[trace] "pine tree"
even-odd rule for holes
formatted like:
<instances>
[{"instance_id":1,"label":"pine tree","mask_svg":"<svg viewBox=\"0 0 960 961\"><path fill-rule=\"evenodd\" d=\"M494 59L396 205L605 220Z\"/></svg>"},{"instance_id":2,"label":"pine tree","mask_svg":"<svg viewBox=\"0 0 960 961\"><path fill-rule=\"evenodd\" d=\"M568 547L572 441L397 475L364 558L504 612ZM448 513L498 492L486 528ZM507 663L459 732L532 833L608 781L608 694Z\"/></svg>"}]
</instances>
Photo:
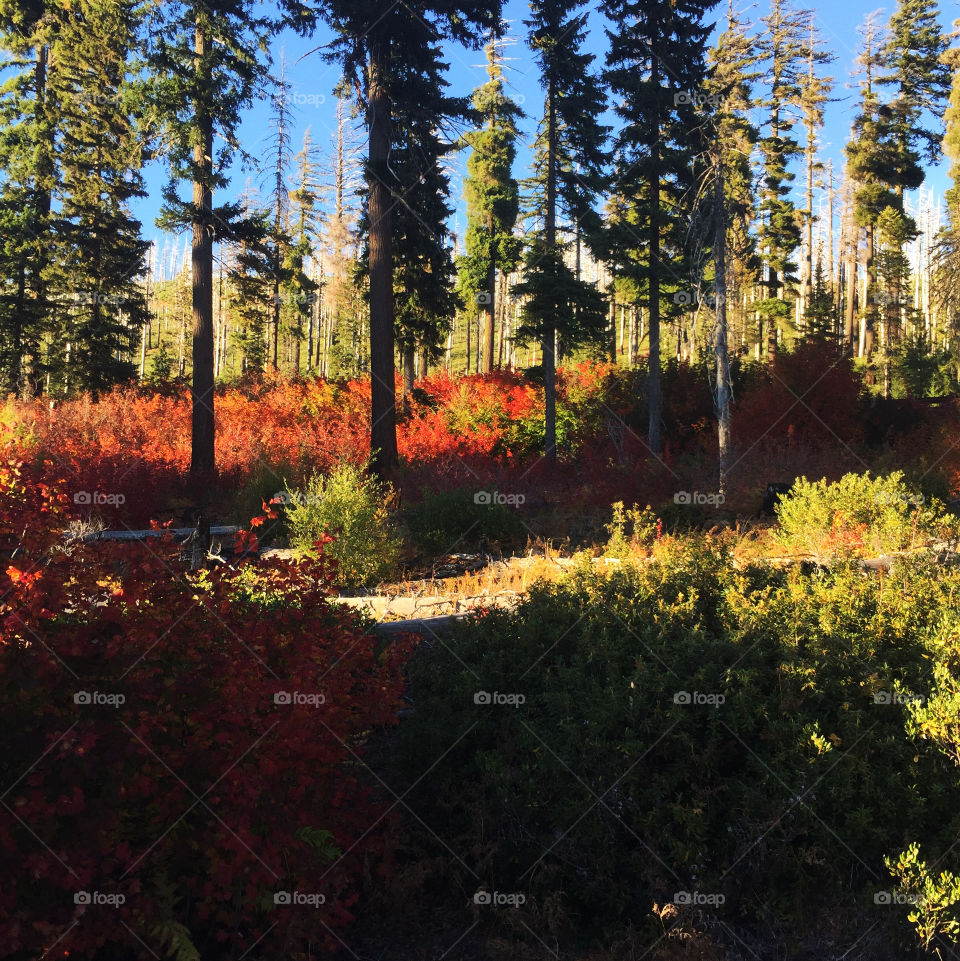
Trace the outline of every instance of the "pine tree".
<instances>
[{"instance_id":1,"label":"pine tree","mask_svg":"<svg viewBox=\"0 0 960 961\"><path fill-rule=\"evenodd\" d=\"M229 306L239 320L234 336L234 341L241 354L241 371L245 374L260 374L266 369L271 355L271 332L274 302L271 287L272 252L268 240L272 228L269 210L252 210L252 199L248 190L242 199L242 210L245 227L244 237L231 244L234 252L228 272Z\"/></svg>"},{"instance_id":2,"label":"pine tree","mask_svg":"<svg viewBox=\"0 0 960 961\"><path fill-rule=\"evenodd\" d=\"M758 266L755 238L749 228L754 206L753 180L750 156L760 134L748 118L753 105L752 85L761 74L756 69L760 56L756 45L729 0L725 28L709 55L710 73L705 87L712 110L710 125L713 131L710 172L712 190L704 190L704 202L710 205L713 237L706 240L711 243L714 266L714 324L711 340L715 361L715 406L718 423L719 491L724 490L728 460L732 442L731 409L733 389L728 350L731 307L739 292L738 271L756 274Z\"/></svg>"},{"instance_id":3,"label":"pine tree","mask_svg":"<svg viewBox=\"0 0 960 961\"><path fill-rule=\"evenodd\" d=\"M273 165L269 175L271 186L269 197L271 217L271 226L267 238L272 307L270 329L270 366L275 371L279 370L278 358L283 307L282 290L291 279L288 267L291 243L288 231L289 197L286 176L292 161L290 134L292 123L289 86L285 76L285 62L281 61L280 73L271 98L273 109L269 122L272 133L270 143Z\"/></svg>"},{"instance_id":4,"label":"pine tree","mask_svg":"<svg viewBox=\"0 0 960 961\"><path fill-rule=\"evenodd\" d=\"M766 298L757 305L758 312L766 319L768 355L776 350L778 326L787 321L792 311L785 297L796 283L794 255L801 242L798 212L791 195L795 176L789 168L792 161L803 152L793 132L801 100L803 82L802 72L808 58L805 41L809 13L794 9L789 0L771 0L771 12L763 20L767 30L765 45L768 61L767 82L769 93L764 105L768 110L767 135L759 141L763 159L763 188L760 209L762 220L761 232L763 261L766 267Z\"/></svg>"},{"instance_id":5,"label":"pine tree","mask_svg":"<svg viewBox=\"0 0 960 961\"><path fill-rule=\"evenodd\" d=\"M534 336L541 342L545 391L545 456L552 461L556 454L556 340L558 335L569 346L602 340L606 335L607 312L604 300L594 285L584 281L567 263L564 254L571 244L560 237L564 226L577 238L584 237L588 243L600 230L594 204L602 188L601 179L607 158L603 146L609 131L598 120L605 108L605 97L597 79L591 72L594 56L581 51L586 40L586 14L576 12L582 8L582 0L531 0L530 43L537 57L546 99L536 147L534 193L529 206L539 225L525 258L524 281L513 289L515 294L524 297L523 322L517 336Z\"/></svg>"},{"instance_id":6,"label":"pine tree","mask_svg":"<svg viewBox=\"0 0 960 961\"><path fill-rule=\"evenodd\" d=\"M340 82L335 91L337 102L337 124L328 189L332 205L325 222L324 244L320 255L325 259L325 285L323 290L324 322L323 333L318 332L318 356L320 352L320 337L329 342L329 356L324 356L325 367L323 375L356 376L360 373L359 351L352 349L360 334L356 305L358 290L353 281L357 242L355 210L349 206L349 199L359 192L356 174L360 167L359 148L355 148L351 121L353 113L348 116L349 86Z\"/></svg>"},{"instance_id":7,"label":"pine tree","mask_svg":"<svg viewBox=\"0 0 960 961\"><path fill-rule=\"evenodd\" d=\"M835 319L836 311L835 297L824 272L822 258L818 257L814 271L811 292L805 311L805 335L810 340L822 343L837 344L837 335Z\"/></svg>"},{"instance_id":8,"label":"pine tree","mask_svg":"<svg viewBox=\"0 0 960 961\"><path fill-rule=\"evenodd\" d=\"M683 224L689 209L689 190L696 176L693 159L699 152L701 129L695 110L707 75L706 44L711 28L702 21L716 1L678 0L668 6L656 0L635 0L625 3L604 0L600 8L612 20L611 47L607 58L606 81L618 103L615 111L624 124L616 137L613 181L614 207L610 246L618 277L648 295L649 360L648 396L649 412L648 446L654 456L661 452L660 335L662 280L670 270L664 252L676 255L682 248Z\"/></svg>"},{"instance_id":9,"label":"pine tree","mask_svg":"<svg viewBox=\"0 0 960 961\"><path fill-rule=\"evenodd\" d=\"M948 175L952 184L946 192L947 224L936 241L933 281L934 302L946 312L951 330L956 318L960 318L960 209L960 47L953 47L944 54L944 60L952 74L952 85L947 109L944 116L945 130L943 149L950 162ZM960 37L960 21L955 21L953 39Z\"/></svg>"},{"instance_id":10,"label":"pine tree","mask_svg":"<svg viewBox=\"0 0 960 961\"><path fill-rule=\"evenodd\" d=\"M853 134L846 148L848 176L855 182L854 203L854 220L866 233L866 294L861 312L863 328L862 354L869 360L873 351L877 325L887 316L879 310L876 259L876 231L878 219L887 208L903 213L903 188L915 188L923 182L923 171L918 162L918 154L909 148L904 152L905 141L898 132L895 111L881 101L876 88L878 70L884 62L882 35L872 16L867 19L863 33L864 40L859 60L863 73L860 110L854 124Z\"/></svg>"},{"instance_id":11,"label":"pine tree","mask_svg":"<svg viewBox=\"0 0 960 961\"><path fill-rule=\"evenodd\" d=\"M307 263L317 249L320 230L319 193L320 189L319 174L320 166L308 127L304 135L301 151L296 155L297 188L289 194L291 203L290 224L291 241L283 267L284 284L281 293L283 308L283 324L291 339L292 352L291 365L294 376L299 376L301 365L301 343L319 297L320 284L307 275ZM308 355L306 368L310 369L312 359Z\"/></svg>"},{"instance_id":12,"label":"pine tree","mask_svg":"<svg viewBox=\"0 0 960 961\"><path fill-rule=\"evenodd\" d=\"M493 370L497 271L508 274L518 266L522 243L513 233L519 214L519 186L513 175L517 135L516 120L522 115L520 108L505 94L499 38L495 36L486 46L488 82L475 91L472 104L483 126L464 137L471 150L467 165L468 175L464 183L468 221L465 242L466 252L459 265L463 278L461 288L472 294L483 318L482 370L486 373Z\"/></svg>"},{"instance_id":13,"label":"pine tree","mask_svg":"<svg viewBox=\"0 0 960 961\"><path fill-rule=\"evenodd\" d=\"M56 27L59 4L51 0L0 0L0 47L6 55L6 76L0 88L0 166L5 172L0 188L0 279L0 372L7 390L30 397L40 391L43 375L41 359L42 342L49 329L52 306L45 280L51 234L50 216L55 179L56 106L49 89L49 46Z\"/></svg>"},{"instance_id":14,"label":"pine tree","mask_svg":"<svg viewBox=\"0 0 960 961\"><path fill-rule=\"evenodd\" d=\"M817 177L823 172L823 165L818 159L819 134L823 127L825 106L829 101L833 86L833 77L821 74L819 68L834 61L835 57L824 48L822 38L817 26L816 14L812 11L805 11L808 20L806 52L806 68L799 99L806 135L804 149L806 188L804 208L802 212L804 232L803 248L804 258L800 296L800 309L804 314L812 296L814 267L813 230L815 219L813 203Z\"/></svg>"},{"instance_id":15,"label":"pine tree","mask_svg":"<svg viewBox=\"0 0 960 961\"><path fill-rule=\"evenodd\" d=\"M381 0L323 0L322 14L336 32L337 40L328 57L341 63L346 77L357 90L362 90L369 135L367 174L367 212L369 220L369 264L372 469L384 475L397 462L394 345L393 224L389 164L393 143L394 80L395 66L413 51L409 39L422 37L422 25L426 23L436 38L474 45L479 32L499 22L500 3L484 4L476 0L449 0L430 2L419 0L391 6L385 11Z\"/></svg>"},{"instance_id":16,"label":"pine tree","mask_svg":"<svg viewBox=\"0 0 960 961\"><path fill-rule=\"evenodd\" d=\"M166 128L171 178L165 192L161 226L192 229L193 296L191 485L195 502L206 504L215 470L213 267L214 242L234 236L240 209L236 203L214 207L214 191L226 185L228 164L239 148L237 134L241 110L253 101L266 83L268 66L262 53L282 14L298 29L307 30L312 24L311 12L296 0L280 0L274 18L258 16L254 0L174 0L151 8L148 23L152 38L148 54L156 106ZM194 563L209 543L209 520L201 505ZM192 185L192 201L182 201L177 189L184 180Z\"/></svg>"},{"instance_id":17,"label":"pine tree","mask_svg":"<svg viewBox=\"0 0 960 961\"><path fill-rule=\"evenodd\" d=\"M446 117L448 125L464 123L470 113L469 99L449 96L447 81L441 77L442 52L434 34L426 28L421 39L410 42L411 53L396 74L395 145L391 166L398 203L394 212L394 287L397 340L403 368L403 385L405 396L413 390L415 357L427 362L437 359L460 301L455 289L455 269L447 223L453 211L447 159L459 146L453 137L444 135L435 118Z\"/></svg>"},{"instance_id":18,"label":"pine tree","mask_svg":"<svg viewBox=\"0 0 960 961\"><path fill-rule=\"evenodd\" d=\"M890 106L893 112L895 128L894 134L901 155L917 164L921 158L934 165L941 157L943 131L928 127L927 116L940 116L951 87L950 69L943 58L948 46L939 21L939 3L935 0L898 0L897 8L890 20L887 42L883 50L883 66L886 70L877 79L878 85L891 87L895 95ZM908 184L896 183L896 188L901 196Z\"/></svg>"},{"instance_id":19,"label":"pine tree","mask_svg":"<svg viewBox=\"0 0 960 961\"><path fill-rule=\"evenodd\" d=\"M141 239L141 226L130 211L131 202L145 194L140 168L145 158L147 129L139 107L142 88L127 78L130 49L137 27L134 3L123 0L75 0L62 13L51 51L57 69L51 72L49 88L58 105L57 184L53 194L57 204L52 220L53 237L45 283L60 308L47 368L65 389L97 392L135 374L131 350L147 318L147 306L139 277L143 274L148 243Z\"/></svg>"}]
</instances>

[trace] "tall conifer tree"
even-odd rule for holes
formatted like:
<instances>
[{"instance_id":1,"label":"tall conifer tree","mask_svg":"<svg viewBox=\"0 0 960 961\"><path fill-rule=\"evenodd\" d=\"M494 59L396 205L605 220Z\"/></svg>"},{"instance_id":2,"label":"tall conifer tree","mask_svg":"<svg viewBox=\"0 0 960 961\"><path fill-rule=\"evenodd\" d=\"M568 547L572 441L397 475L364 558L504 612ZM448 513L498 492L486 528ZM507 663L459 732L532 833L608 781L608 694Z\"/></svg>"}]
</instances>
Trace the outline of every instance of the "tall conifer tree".
<instances>
[{"instance_id":1,"label":"tall conifer tree","mask_svg":"<svg viewBox=\"0 0 960 961\"><path fill-rule=\"evenodd\" d=\"M519 214L519 186L513 175L517 136L516 119L522 115L520 108L505 94L499 37L495 36L486 47L488 81L474 92L473 105L482 127L466 135L465 139L472 150L467 163L468 175L464 183L468 221L465 241L466 253L459 264L463 278L462 288L472 294L483 318L483 334L482 371L493 370L497 272L510 273L518 266L522 244L514 234Z\"/></svg>"},{"instance_id":2,"label":"tall conifer tree","mask_svg":"<svg viewBox=\"0 0 960 961\"><path fill-rule=\"evenodd\" d=\"M613 23L605 78L617 103L616 113L624 123L615 141L613 184L615 197L612 245L618 277L647 295L650 351L648 389L649 416L648 445L654 456L661 452L660 322L662 289L672 281L683 283L663 259L664 248L681 249L692 184L696 177L693 158L700 153L702 128L695 111L707 74L706 48L711 26L703 20L717 0L677 0L669 5L656 0L634 0L624 3L605 0L600 7Z\"/></svg>"},{"instance_id":3,"label":"tall conifer tree","mask_svg":"<svg viewBox=\"0 0 960 961\"><path fill-rule=\"evenodd\" d=\"M556 453L556 335L569 345L598 340L606 334L607 308L596 286L585 281L566 263L565 252L570 247L570 233L583 237L588 242L598 234L599 219L594 208L607 158L603 145L609 132L599 121L605 107L605 97L597 78L591 72L594 57L582 49L586 40L586 14L582 12L583 0L531 0L530 43L538 59L546 106L538 134L531 211L539 223L526 256L524 279L513 291L527 299L523 309L524 322L518 333L537 337L541 341L545 391L545 456L552 460Z\"/></svg>"}]
</instances>

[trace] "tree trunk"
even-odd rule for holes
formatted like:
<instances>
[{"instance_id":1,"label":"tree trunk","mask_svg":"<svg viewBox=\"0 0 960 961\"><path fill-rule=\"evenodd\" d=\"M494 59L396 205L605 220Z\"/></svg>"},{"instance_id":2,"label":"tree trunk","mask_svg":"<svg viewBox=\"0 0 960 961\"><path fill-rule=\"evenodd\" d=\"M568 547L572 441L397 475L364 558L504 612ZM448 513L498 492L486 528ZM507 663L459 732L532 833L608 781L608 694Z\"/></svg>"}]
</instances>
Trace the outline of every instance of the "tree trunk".
<instances>
[{"instance_id":1,"label":"tree trunk","mask_svg":"<svg viewBox=\"0 0 960 961\"><path fill-rule=\"evenodd\" d=\"M483 306L484 329L483 336L483 348L482 369L483 373L489 373L493 370L495 323L495 305L496 295L495 291L497 271L495 257L491 254L487 277L487 288L485 302Z\"/></svg>"},{"instance_id":2,"label":"tree trunk","mask_svg":"<svg viewBox=\"0 0 960 961\"><path fill-rule=\"evenodd\" d=\"M610 327L609 350L609 359L611 364L617 364L617 345L616 298L613 278L611 275L610 288L610 305L609 309Z\"/></svg>"},{"instance_id":3,"label":"tree trunk","mask_svg":"<svg viewBox=\"0 0 960 961\"><path fill-rule=\"evenodd\" d=\"M414 388L415 376L414 366L415 364L415 348L411 345L404 345L402 353L403 377L403 391L404 401L411 394Z\"/></svg>"},{"instance_id":4,"label":"tree trunk","mask_svg":"<svg viewBox=\"0 0 960 961\"><path fill-rule=\"evenodd\" d=\"M396 414L393 313L392 212L391 191L387 182L392 134L391 125L391 105L388 84L390 61L389 39L380 38L371 41L369 59L368 124L369 130L368 177L369 245L371 416L371 465L373 472L382 477L397 464Z\"/></svg>"},{"instance_id":5,"label":"tree trunk","mask_svg":"<svg viewBox=\"0 0 960 961\"><path fill-rule=\"evenodd\" d=\"M848 229L850 233L846 250L845 271L844 336L847 351L853 355L857 334L856 326L857 306L857 289L858 239L858 227L853 221L851 210L848 221Z\"/></svg>"},{"instance_id":6,"label":"tree trunk","mask_svg":"<svg viewBox=\"0 0 960 961\"><path fill-rule=\"evenodd\" d=\"M556 150L555 100L556 94L554 79L549 77L546 102L546 178L545 243L550 256L560 255L556 248L556 218L557 184L555 164ZM556 331L552 318L546 318L542 333L543 370L545 394L545 435L544 454L549 463L556 462Z\"/></svg>"},{"instance_id":7,"label":"tree trunk","mask_svg":"<svg viewBox=\"0 0 960 961\"><path fill-rule=\"evenodd\" d=\"M716 304L715 311L714 350L716 361L716 409L718 421L718 494L725 494L727 468L730 446L730 412L731 382L728 351L726 253L726 212L724 196L724 174L722 159L717 165L717 175L714 187L715 193L715 230L714 251Z\"/></svg>"},{"instance_id":8,"label":"tree trunk","mask_svg":"<svg viewBox=\"0 0 960 961\"><path fill-rule=\"evenodd\" d=\"M649 349L648 372L648 402L649 408L648 443L650 454L656 456L661 453L661 427L662 407L660 365L660 148L659 138L660 116L654 115L652 128L658 134L649 145L651 154L649 233L648 238L650 269L649 276ZM655 89L660 82L660 66L658 56L654 53L651 58L651 85Z\"/></svg>"},{"instance_id":9,"label":"tree trunk","mask_svg":"<svg viewBox=\"0 0 960 961\"><path fill-rule=\"evenodd\" d=\"M215 442L213 344L213 243L211 231L212 193L210 182L212 171L213 123L209 107L202 98L195 102L195 120L199 139L194 148L194 164L198 172L193 185L193 201L196 211L192 234L192 306L193 334L192 357L193 363L192 408L191 484L195 499L201 503L205 501L215 472ZM208 39L204 24L198 22L195 35L196 70L201 71L201 61L207 52ZM209 88L200 77L201 98L208 95Z\"/></svg>"}]
</instances>

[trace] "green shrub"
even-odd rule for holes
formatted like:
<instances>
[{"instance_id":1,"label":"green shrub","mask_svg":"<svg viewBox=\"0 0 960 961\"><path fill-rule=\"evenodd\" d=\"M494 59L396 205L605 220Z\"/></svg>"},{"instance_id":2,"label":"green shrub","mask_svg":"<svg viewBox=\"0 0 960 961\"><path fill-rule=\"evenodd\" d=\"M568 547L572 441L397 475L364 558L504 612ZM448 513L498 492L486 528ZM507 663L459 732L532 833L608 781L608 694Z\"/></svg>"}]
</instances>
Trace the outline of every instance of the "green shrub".
<instances>
[{"instance_id":1,"label":"green shrub","mask_svg":"<svg viewBox=\"0 0 960 961\"><path fill-rule=\"evenodd\" d=\"M910 550L933 540L957 536L955 522L946 512L942 503L907 485L900 471L873 479L868 472L862 475L848 474L836 482L797 480L790 495L781 499L777 512L780 527L776 535L779 542L790 551L811 556L870 557Z\"/></svg>"},{"instance_id":2,"label":"green shrub","mask_svg":"<svg viewBox=\"0 0 960 961\"><path fill-rule=\"evenodd\" d=\"M609 537L603 556L620 559L625 559L636 553L638 549L654 542L658 534L658 530L662 530L662 523L649 505L641 510L637 504L630 508L625 508L623 501L612 504L612 519L610 524L604 525Z\"/></svg>"},{"instance_id":3,"label":"green shrub","mask_svg":"<svg viewBox=\"0 0 960 961\"><path fill-rule=\"evenodd\" d=\"M499 546L516 545L524 539L525 527L515 509L503 504L477 502L478 491L470 489L459 489L449 492L424 492L423 502L407 510L405 519L414 543L421 552L429 556L455 552L463 552L496 542Z\"/></svg>"},{"instance_id":4,"label":"green shrub","mask_svg":"<svg viewBox=\"0 0 960 961\"><path fill-rule=\"evenodd\" d=\"M402 794L430 830L419 839L430 858L455 850L446 881L469 892L482 885L527 897L520 919L532 929L549 913L552 936L613 941L632 923L653 950L663 931L642 927L652 905L672 902L683 891L715 896L724 925L784 944L842 929L846 948L874 926L906 944L906 912L874 898L891 887L883 861L916 836L935 854L949 851L958 830L955 770L937 750L921 748L905 729L907 694L928 691L933 681L924 639L934 632L960 583L960 573L917 560L879 578L846 566L828 572L758 567L737 571L713 541L689 539L657 563L625 565L607 577L582 568L562 582L538 587L516 611L491 611L475 618L415 660L410 684L415 709L401 728L395 763L412 788Z\"/></svg>"},{"instance_id":5,"label":"green shrub","mask_svg":"<svg viewBox=\"0 0 960 961\"><path fill-rule=\"evenodd\" d=\"M329 476L313 475L303 492L288 491L286 510L291 546L303 555L316 556L315 542L326 532L336 539L325 546L325 554L337 562L336 582L343 587L366 586L387 579L396 572L402 546L400 537L393 525L385 502L391 489L352 464L343 462Z\"/></svg>"}]
</instances>

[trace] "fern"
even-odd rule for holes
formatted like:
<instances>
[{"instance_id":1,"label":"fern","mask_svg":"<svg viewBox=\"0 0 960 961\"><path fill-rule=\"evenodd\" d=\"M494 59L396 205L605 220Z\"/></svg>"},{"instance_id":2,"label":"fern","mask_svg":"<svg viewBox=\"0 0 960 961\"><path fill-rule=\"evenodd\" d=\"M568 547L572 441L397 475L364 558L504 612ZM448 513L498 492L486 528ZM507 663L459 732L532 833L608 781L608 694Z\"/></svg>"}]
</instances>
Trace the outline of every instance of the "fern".
<instances>
[{"instance_id":1,"label":"fern","mask_svg":"<svg viewBox=\"0 0 960 961\"><path fill-rule=\"evenodd\" d=\"M201 957L191 938L190 931L181 923L171 920L167 920L153 929L153 935L167 948L167 956L175 961L201 961Z\"/></svg>"}]
</instances>

